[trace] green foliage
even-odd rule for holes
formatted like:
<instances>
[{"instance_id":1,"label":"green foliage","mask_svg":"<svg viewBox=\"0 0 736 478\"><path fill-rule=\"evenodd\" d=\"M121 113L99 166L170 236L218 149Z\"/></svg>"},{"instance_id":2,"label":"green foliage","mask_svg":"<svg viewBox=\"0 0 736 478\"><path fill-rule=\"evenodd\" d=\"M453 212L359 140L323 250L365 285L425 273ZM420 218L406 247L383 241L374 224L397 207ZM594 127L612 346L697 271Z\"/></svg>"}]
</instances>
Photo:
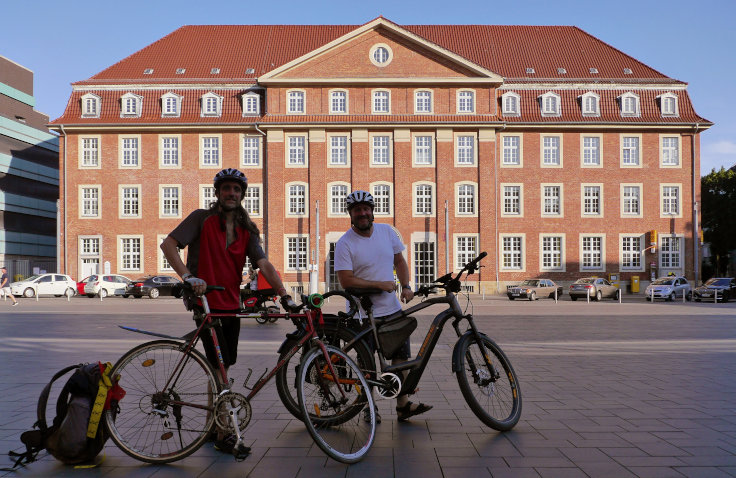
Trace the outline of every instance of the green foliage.
<instances>
[{"instance_id":1,"label":"green foliage","mask_svg":"<svg viewBox=\"0 0 736 478\"><path fill-rule=\"evenodd\" d=\"M701 178L702 216L702 223L704 231L704 241L710 243L711 253L715 256L725 257L728 252L736 249L736 170L727 170L722 167L719 171L713 170L707 175Z\"/></svg>"}]
</instances>

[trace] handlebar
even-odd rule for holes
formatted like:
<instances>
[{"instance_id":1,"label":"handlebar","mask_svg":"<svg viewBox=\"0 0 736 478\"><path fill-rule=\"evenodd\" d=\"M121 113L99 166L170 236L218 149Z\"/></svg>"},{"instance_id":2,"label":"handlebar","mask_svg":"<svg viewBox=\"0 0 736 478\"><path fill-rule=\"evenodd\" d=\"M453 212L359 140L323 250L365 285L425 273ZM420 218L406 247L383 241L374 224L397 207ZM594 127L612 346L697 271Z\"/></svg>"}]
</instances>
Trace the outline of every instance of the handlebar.
<instances>
[{"instance_id":1,"label":"handlebar","mask_svg":"<svg viewBox=\"0 0 736 478\"><path fill-rule=\"evenodd\" d=\"M451 272L435 279L433 284L426 285L419 287L414 294L426 297L430 294L436 292L436 288L442 288L449 292L459 292L461 289L460 279L463 273L467 272L469 274L475 273L480 267L479 262L488 255L485 251L466 264L454 277Z\"/></svg>"}]
</instances>

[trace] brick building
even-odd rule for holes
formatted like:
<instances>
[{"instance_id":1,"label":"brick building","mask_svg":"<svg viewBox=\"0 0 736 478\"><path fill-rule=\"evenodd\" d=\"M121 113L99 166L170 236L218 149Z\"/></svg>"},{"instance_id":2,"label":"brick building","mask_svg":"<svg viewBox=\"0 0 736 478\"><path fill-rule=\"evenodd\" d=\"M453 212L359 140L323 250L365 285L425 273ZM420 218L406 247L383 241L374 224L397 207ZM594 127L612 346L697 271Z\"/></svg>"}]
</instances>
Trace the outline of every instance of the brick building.
<instances>
[{"instance_id":1,"label":"brick building","mask_svg":"<svg viewBox=\"0 0 736 478\"><path fill-rule=\"evenodd\" d=\"M261 229L268 256L292 286L305 286L312 261L318 256L320 288L334 286L329 252L350 223L342 199L350 189L369 189L377 199L376 220L392 224L405 244L413 282L421 283L458 266L482 250L490 253L482 270L468 283L476 290L492 291L520 278L544 275L563 282L587 275L618 274L625 283L632 275L648 277L653 263L657 276L673 271L695 277L699 222L694 204L699 200L699 134L712 124L695 113L684 83L660 73L575 27L398 25L380 17L362 26L185 26L84 81L76 82L64 114L51 124L61 134L62 220L60 243L64 270L75 277L108 260L113 271L131 276L171 271L159 252L158 243L188 213L211 202L211 177L224 166L244 169L251 184L244 204ZM648 248L656 230L656 251Z\"/></svg>"}]
</instances>

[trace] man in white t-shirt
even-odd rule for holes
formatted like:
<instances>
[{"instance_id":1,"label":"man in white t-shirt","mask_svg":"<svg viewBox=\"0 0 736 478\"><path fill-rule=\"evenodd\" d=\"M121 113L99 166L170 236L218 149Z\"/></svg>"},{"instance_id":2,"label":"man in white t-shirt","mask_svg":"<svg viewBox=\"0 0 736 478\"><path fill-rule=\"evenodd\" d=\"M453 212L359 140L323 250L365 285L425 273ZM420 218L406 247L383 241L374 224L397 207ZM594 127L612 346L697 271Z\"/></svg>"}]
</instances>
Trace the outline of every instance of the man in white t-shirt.
<instances>
[{"instance_id":1,"label":"man in white t-shirt","mask_svg":"<svg viewBox=\"0 0 736 478\"><path fill-rule=\"evenodd\" d=\"M401 309L401 304L395 294L394 269L401 284L401 301L410 302L414 296L410 284L410 275L408 265L402 254L404 247L395 231L387 224L374 223L374 201L372 195L365 191L358 190L349 194L346 199L352 227L338 241L335 247L335 257L334 266L342 288L375 288L384 291L379 295L371 296L374 317L378 318L390 315ZM397 397L397 413L399 421L405 421L410 417L430 410L433 406L409 401L406 393ZM392 364L404 363L411 356L409 338L393 357Z\"/></svg>"}]
</instances>

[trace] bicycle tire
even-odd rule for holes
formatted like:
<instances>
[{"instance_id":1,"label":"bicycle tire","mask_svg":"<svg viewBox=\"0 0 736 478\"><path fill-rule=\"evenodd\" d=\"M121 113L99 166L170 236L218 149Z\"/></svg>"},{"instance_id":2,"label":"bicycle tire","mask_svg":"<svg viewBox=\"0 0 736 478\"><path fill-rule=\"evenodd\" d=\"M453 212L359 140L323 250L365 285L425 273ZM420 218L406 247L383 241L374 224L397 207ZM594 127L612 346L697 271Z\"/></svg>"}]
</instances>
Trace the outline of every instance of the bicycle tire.
<instances>
[{"instance_id":1,"label":"bicycle tire","mask_svg":"<svg viewBox=\"0 0 736 478\"><path fill-rule=\"evenodd\" d=\"M298 378L299 402L306 427L316 444L330 457L343 463L355 463L361 460L370 449L375 438L376 418L375 405L365 377L353 360L338 348L326 344L328 358L319 347L313 347L304 357L300 366ZM333 376L327 364L329 360L338 378ZM365 413L359 413L368 406L367 421Z\"/></svg>"},{"instance_id":2,"label":"bicycle tire","mask_svg":"<svg viewBox=\"0 0 736 478\"><path fill-rule=\"evenodd\" d=\"M476 416L485 424L498 431L507 431L513 428L518 422L521 415L522 403L521 392L516 374L509 360L497 344L486 336L481 334L482 340L490 361L498 375L497 379L488 383L479 383L480 380L488 379L490 375L486 368L482 352L474 335L470 333L465 335L459 340L456 351L459 362L456 369L456 374L459 386L466 401Z\"/></svg>"},{"instance_id":3,"label":"bicycle tire","mask_svg":"<svg viewBox=\"0 0 736 478\"><path fill-rule=\"evenodd\" d=\"M297 377L299 365L308 345L289 359L277 372L275 377L277 392L285 408L295 417L301 420L303 417L298 400ZM318 334L324 342L342 349L344 345L355 337L356 332L343 326L326 324L318 330ZM347 353L355 361L366 376L375 378L375 357L366 344L362 340L355 343ZM285 358L287 354L298 342L298 338L289 338L282 346L283 351L279 357L279 361Z\"/></svg>"},{"instance_id":4,"label":"bicycle tire","mask_svg":"<svg viewBox=\"0 0 736 478\"><path fill-rule=\"evenodd\" d=\"M105 425L113 442L130 457L149 463L160 464L172 462L185 458L201 447L209 437L215 426L215 413L201 408L171 405L169 399L188 400L197 405L206 406L214 403L218 390L216 375L205 357L193 349L173 385L165 395L161 392L183 355L182 343L168 340L158 340L139 345L122 356L112 368L111 376L120 375L120 385L126 392L117 409L105 411Z\"/></svg>"}]
</instances>

